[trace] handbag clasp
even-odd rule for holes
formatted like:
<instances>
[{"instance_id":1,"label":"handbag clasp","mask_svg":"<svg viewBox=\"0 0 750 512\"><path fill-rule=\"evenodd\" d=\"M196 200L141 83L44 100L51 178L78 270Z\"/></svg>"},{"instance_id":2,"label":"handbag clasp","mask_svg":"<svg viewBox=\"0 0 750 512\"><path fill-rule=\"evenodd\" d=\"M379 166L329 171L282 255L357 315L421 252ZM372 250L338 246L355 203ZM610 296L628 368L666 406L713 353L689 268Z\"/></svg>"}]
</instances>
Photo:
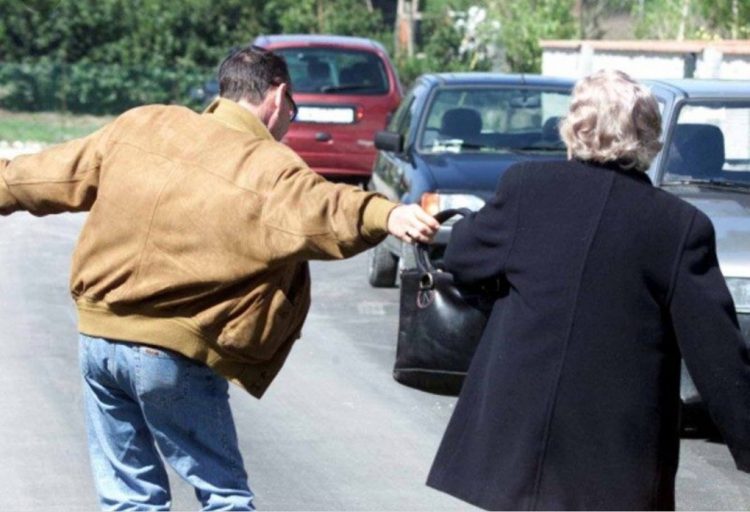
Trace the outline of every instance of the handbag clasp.
<instances>
[{"instance_id":1,"label":"handbag clasp","mask_svg":"<svg viewBox=\"0 0 750 512\"><path fill-rule=\"evenodd\" d=\"M420 290L428 290L434 288L434 279L431 273L427 272L422 275L419 282L419 286Z\"/></svg>"}]
</instances>

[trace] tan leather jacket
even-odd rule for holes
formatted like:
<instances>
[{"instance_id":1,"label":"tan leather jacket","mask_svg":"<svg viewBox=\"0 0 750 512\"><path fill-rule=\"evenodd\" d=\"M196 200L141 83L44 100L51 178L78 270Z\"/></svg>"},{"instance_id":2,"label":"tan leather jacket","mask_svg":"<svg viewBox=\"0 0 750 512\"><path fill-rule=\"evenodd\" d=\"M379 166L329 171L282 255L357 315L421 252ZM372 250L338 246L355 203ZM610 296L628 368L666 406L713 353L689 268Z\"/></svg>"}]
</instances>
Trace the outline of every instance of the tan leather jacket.
<instances>
[{"instance_id":1,"label":"tan leather jacket","mask_svg":"<svg viewBox=\"0 0 750 512\"><path fill-rule=\"evenodd\" d=\"M221 99L211 105L203 115L178 106L145 106L126 112L109 125L90 136L10 161L0 159L0 214L23 210L39 215L68 211L90 211L73 257L71 289L79 314L79 330L86 334L164 347L205 363L259 398L278 372L299 334L310 305L309 259L342 259L364 250L385 237L387 217L395 204L351 186L332 184L311 171L293 151L274 140L264 125L252 114L232 101Z\"/></svg>"}]
</instances>

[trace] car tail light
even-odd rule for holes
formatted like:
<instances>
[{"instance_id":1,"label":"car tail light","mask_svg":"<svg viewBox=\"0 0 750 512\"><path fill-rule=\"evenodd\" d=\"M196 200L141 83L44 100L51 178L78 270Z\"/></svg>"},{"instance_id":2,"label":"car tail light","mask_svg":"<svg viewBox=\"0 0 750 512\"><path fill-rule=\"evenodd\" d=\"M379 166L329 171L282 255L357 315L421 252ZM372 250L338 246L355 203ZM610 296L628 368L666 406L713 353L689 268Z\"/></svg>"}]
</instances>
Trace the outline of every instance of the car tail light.
<instances>
[{"instance_id":1,"label":"car tail light","mask_svg":"<svg viewBox=\"0 0 750 512\"><path fill-rule=\"evenodd\" d=\"M364 116L364 108L360 105L359 104L356 108L355 113L355 122L358 122L362 120Z\"/></svg>"}]
</instances>

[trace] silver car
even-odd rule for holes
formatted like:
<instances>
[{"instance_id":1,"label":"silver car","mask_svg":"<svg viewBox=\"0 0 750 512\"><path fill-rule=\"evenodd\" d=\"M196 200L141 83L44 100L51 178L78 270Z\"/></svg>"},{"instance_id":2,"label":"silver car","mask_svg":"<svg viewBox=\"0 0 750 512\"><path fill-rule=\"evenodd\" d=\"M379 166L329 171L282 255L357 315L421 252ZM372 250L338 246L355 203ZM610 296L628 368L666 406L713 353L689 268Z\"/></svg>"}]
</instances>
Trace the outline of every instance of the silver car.
<instances>
[{"instance_id":1,"label":"silver car","mask_svg":"<svg viewBox=\"0 0 750 512\"><path fill-rule=\"evenodd\" d=\"M691 203L709 216L715 227L719 263L733 298L741 329L750 348L750 84L746 82L694 80L645 81L660 102L663 119L664 148L654 161L649 171L653 183ZM689 376L683 366L682 398L689 416L696 417L689 408L701 408L700 398Z\"/></svg>"}]
</instances>

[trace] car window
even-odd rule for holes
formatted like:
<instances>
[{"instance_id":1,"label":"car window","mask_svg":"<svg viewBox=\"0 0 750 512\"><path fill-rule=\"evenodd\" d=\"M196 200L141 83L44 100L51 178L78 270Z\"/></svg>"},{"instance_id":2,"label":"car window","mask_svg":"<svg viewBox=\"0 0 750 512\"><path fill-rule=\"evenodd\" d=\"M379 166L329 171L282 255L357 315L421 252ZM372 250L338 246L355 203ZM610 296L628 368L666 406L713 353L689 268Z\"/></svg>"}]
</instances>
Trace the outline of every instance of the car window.
<instances>
[{"instance_id":1,"label":"car window","mask_svg":"<svg viewBox=\"0 0 750 512\"><path fill-rule=\"evenodd\" d=\"M305 47L303 48L287 48L274 51L284 57L288 66L294 91L306 93L375 95L388 94L388 79L383 60L374 52L329 48Z\"/></svg>"},{"instance_id":2,"label":"car window","mask_svg":"<svg viewBox=\"0 0 750 512\"><path fill-rule=\"evenodd\" d=\"M669 146L665 149L664 161L665 169L664 182L704 181L731 182L750 185L750 101L716 101L689 102L681 106L678 115Z\"/></svg>"},{"instance_id":3,"label":"car window","mask_svg":"<svg viewBox=\"0 0 750 512\"><path fill-rule=\"evenodd\" d=\"M418 138L418 149L422 152L453 152L476 151L505 152L509 151L528 152L566 152L559 135L558 127L560 120L568 111L571 92L533 88L462 87L441 89L432 98L426 119Z\"/></svg>"},{"instance_id":4,"label":"car window","mask_svg":"<svg viewBox=\"0 0 750 512\"><path fill-rule=\"evenodd\" d=\"M410 92L402 101L390 121L387 128L390 131L400 133L406 139L408 135L409 128L413 117L414 97L414 93Z\"/></svg>"}]
</instances>

